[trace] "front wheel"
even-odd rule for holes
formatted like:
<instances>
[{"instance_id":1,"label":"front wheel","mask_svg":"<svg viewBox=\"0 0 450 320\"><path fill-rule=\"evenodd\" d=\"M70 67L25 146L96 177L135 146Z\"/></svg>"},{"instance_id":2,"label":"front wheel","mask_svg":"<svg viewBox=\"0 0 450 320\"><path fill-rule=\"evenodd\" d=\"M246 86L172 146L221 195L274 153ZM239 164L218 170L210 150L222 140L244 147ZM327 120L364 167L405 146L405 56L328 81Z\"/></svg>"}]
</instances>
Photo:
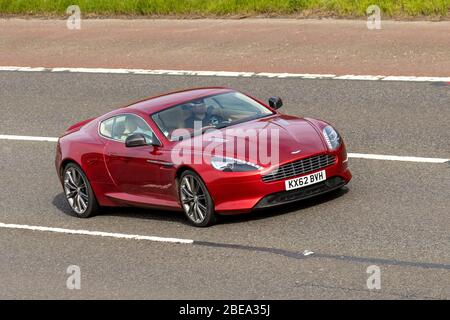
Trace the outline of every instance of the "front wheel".
<instances>
[{"instance_id":1,"label":"front wheel","mask_svg":"<svg viewBox=\"0 0 450 320\"><path fill-rule=\"evenodd\" d=\"M195 173L191 171L184 171L180 178L179 189L180 200L186 216L191 224L198 227L204 227L212 225L216 222L216 216L212 199L205 185L199 176Z\"/></svg>"},{"instance_id":2,"label":"front wheel","mask_svg":"<svg viewBox=\"0 0 450 320\"><path fill-rule=\"evenodd\" d=\"M65 196L68 203L74 213L81 218L86 218L91 216L97 212L98 206L94 193L86 176L80 167L74 163L70 163L64 168L63 175L63 183Z\"/></svg>"}]
</instances>

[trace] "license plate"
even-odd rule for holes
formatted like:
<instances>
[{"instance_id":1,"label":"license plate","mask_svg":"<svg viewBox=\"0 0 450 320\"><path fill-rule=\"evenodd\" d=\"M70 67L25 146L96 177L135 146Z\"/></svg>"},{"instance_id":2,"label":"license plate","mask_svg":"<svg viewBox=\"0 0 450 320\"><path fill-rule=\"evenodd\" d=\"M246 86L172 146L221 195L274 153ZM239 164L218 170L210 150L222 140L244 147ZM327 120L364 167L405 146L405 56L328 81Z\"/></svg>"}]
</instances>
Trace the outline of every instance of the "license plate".
<instances>
[{"instance_id":1,"label":"license plate","mask_svg":"<svg viewBox=\"0 0 450 320\"><path fill-rule=\"evenodd\" d=\"M310 185L326 180L326 172L327 171L324 170L311 174L291 179L285 181L285 189L287 190L291 190L304 187Z\"/></svg>"}]
</instances>

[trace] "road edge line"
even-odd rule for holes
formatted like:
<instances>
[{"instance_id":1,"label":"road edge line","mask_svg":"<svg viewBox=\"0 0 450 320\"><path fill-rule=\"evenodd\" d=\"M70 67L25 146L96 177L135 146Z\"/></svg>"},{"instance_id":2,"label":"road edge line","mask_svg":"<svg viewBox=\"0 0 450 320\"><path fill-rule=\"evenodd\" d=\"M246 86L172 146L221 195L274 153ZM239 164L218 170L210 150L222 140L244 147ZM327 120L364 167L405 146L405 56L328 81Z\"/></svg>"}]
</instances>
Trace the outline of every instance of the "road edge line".
<instances>
[{"instance_id":1,"label":"road edge line","mask_svg":"<svg viewBox=\"0 0 450 320\"><path fill-rule=\"evenodd\" d=\"M105 74L120 74L143 75L163 75L186 76L204 76L258 78L287 78L310 79L350 80L371 81L389 81L412 82L441 82L450 83L450 77L432 76L399 76L393 75L389 76L385 75L351 75L321 74L299 73L282 73L235 71L214 71L176 70L154 69L141 69L119 68L89 68L79 67L75 68L65 67L30 67L8 66L0 66L0 71L9 72L39 72L62 73L82 73Z\"/></svg>"}]
</instances>

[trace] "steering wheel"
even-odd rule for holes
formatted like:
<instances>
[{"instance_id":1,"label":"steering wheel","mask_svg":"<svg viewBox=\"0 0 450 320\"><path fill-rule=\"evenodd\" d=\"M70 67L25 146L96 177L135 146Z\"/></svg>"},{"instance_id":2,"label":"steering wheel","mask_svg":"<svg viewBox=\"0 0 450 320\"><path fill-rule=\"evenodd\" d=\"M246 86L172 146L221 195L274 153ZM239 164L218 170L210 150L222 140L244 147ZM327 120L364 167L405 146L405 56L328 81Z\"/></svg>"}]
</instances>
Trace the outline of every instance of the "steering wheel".
<instances>
[{"instance_id":1,"label":"steering wheel","mask_svg":"<svg viewBox=\"0 0 450 320\"><path fill-rule=\"evenodd\" d=\"M208 112L206 112L209 119L209 124L215 126L224 122L226 122L226 120L219 114L213 114L213 112L215 109L215 107L213 106L208 106L207 111Z\"/></svg>"},{"instance_id":2,"label":"steering wheel","mask_svg":"<svg viewBox=\"0 0 450 320\"><path fill-rule=\"evenodd\" d=\"M219 117L215 115L211 115L209 119L210 121L209 120L210 125L216 126L220 123L222 122L219 118Z\"/></svg>"}]
</instances>

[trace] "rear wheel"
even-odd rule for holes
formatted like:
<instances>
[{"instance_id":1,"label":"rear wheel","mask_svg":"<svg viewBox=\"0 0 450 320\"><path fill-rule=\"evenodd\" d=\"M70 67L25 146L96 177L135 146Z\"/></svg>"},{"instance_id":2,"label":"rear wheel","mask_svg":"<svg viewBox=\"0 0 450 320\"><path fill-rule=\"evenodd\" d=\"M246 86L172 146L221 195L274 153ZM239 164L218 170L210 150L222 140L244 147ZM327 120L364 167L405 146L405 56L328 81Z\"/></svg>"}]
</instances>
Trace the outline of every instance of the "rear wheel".
<instances>
[{"instance_id":1,"label":"rear wheel","mask_svg":"<svg viewBox=\"0 0 450 320\"><path fill-rule=\"evenodd\" d=\"M214 207L213 202L205 185L199 176L195 173L191 171L184 171L180 178L179 189L180 200L186 216L191 224L198 227L205 227L214 224L216 221L216 215L214 211Z\"/></svg>"},{"instance_id":2,"label":"rear wheel","mask_svg":"<svg viewBox=\"0 0 450 320\"><path fill-rule=\"evenodd\" d=\"M77 217L86 218L95 214L98 210L98 204L90 184L86 176L80 167L74 163L70 163L64 168L63 175L63 186L66 199L73 212L75 213Z\"/></svg>"}]
</instances>

